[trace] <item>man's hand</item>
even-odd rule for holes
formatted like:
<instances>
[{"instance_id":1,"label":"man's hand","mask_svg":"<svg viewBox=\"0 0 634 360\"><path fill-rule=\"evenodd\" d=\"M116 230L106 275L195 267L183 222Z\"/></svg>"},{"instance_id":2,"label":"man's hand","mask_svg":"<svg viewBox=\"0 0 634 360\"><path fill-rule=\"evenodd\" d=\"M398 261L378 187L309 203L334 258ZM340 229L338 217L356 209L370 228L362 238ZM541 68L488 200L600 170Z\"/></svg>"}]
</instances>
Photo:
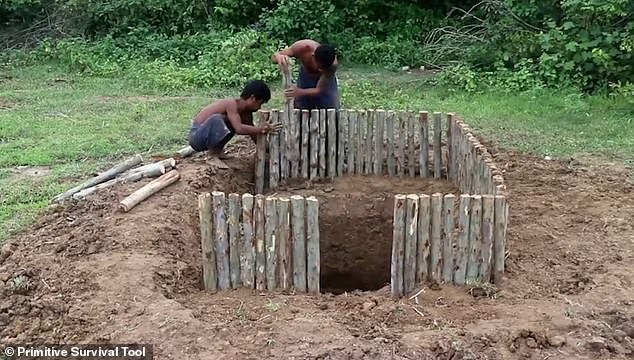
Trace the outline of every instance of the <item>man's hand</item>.
<instances>
[{"instance_id":1,"label":"man's hand","mask_svg":"<svg viewBox=\"0 0 634 360\"><path fill-rule=\"evenodd\" d=\"M282 129L283 128L283 124L281 123L275 123L275 124L270 121L266 121L262 127L261 128L264 134L269 133L276 132Z\"/></svg>"},{"instance_id":2,"label":"man's hand","mask_svg":"<svg viewBox=\"0 0 634 360\"><path fill-rule=\"evenodd\" d=\"M283 71L288 71L289 67L290 59L289 61L289 56L282 54L277 54L275 57L276 61L280 67Z\"/></svg>"},{"instance_id":3,"label":"man's hand","mask_svg":"<svg viewBox=\"0 0 634 360\"><path fill-rule=\"evenodd\" d=\"M291 86L284 90L284 94L287 99L289 98L293 98L301 96L303 96L303 89L298 88L295 86Z\"/></svg>"}]
</instances>

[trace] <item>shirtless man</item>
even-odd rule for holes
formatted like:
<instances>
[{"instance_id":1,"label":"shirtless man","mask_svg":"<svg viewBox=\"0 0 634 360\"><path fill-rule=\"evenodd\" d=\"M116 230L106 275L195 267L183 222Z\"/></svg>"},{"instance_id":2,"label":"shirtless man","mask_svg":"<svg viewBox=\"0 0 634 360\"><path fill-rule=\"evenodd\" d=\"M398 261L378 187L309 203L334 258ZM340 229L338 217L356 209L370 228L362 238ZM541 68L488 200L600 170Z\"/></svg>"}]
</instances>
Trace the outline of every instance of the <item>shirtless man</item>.
<instances>
[{"instance_id":1,"label":"shirtless man","mask_svg":"<svg viewBox=\"0 0 634 360\"><path fill-rule=\"evenodd\" d=\"M329 45L323 45L313 40L305 39L294 42L291 46L276 53L272 57L272 61L277 63L284 70L288 70L289 57L297 58L301 61L298 79L298 86L285 89L286 98L295 98L295 104L298 109L305 109L340 108L340 102L336 72L338 63L335 48Z\"/></svg>"},{"instance_id":2,"label":"shirtless man","mask_svg":"<svg viewBox=\"0 0 634 360\"><path fill-rule=\"evenodd\" d=\"M282 123L274 124L267 122L257 127L253 124L253 113L259 110L263 103L269 102L271 95L269 87L262 80L251 80L246 84L239 98L228 98L217 101L204 107L193 119L189 137L189 144L196 151L208 151L210 165L223 169L229 169L220 159L227 159L223 152L225 145L232 139L235 134L244 135L250 135L253 141L257 141L256 134L264 134L277 131L282 127Z\"/></svg>"}]
</instances>

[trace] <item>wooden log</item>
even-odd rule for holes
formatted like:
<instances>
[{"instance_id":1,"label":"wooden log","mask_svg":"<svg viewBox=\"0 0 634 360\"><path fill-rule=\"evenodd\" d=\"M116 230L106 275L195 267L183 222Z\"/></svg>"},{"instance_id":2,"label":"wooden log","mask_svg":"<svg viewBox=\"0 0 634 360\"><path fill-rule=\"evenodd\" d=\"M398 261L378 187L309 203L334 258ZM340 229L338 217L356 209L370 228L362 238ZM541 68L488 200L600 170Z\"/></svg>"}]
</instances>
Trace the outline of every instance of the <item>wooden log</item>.
<instances>
[{"instance_id":1,"label":"wooden log","mask_svg":"<svg viewBox=\"0 0 634 360\"><path fill-rule=\"evenodd\" d=\"M442 278L442 265L441 261L442 251L441 235L443 226L442 215L443 195L439 193L434 193L431 198L431 232L430 255L430 272L431 279L437 282L441 282Z\"/></svg>"},{"instance_id":2,"label":"wooden log","mask_svg":"<svg viewBox=\"0 0 634 360\"><path fill-rule=\"evenodd\" d=\"M98 184L94 186L84 189L72 195L73 199L79 200L84 198L102 189L114 186L114 185L138 181L143 178L145 174L142 172L136 172L122 177L115 178L103 183Z\"/></svg>"},{"instance_id":3,"label":"wooden log","mask_svg":"<svg viewBox=\"0 0 634 360\"><path fill-rule=\"evenodd\" d=\"M57 202L61 201L70 197L76 193L82 190L110 180L114 178L118 175L128 170L141 163L142 163L143 159L141 155L137 154L112 167L106 171L78 185L63 193L56 196L52 201Z\"/></svg>"},{"instance_id":4,"label":"wooden log","mask_svg":"<svg viewBox=\"0 0 634 360\"><path fill-rule=\"evenodd\" d=\"M143 186L121 201L119 205L119 210L123 212L127 212L146 199L165 188L174 183L180 179L180 174L174 170L169 172L168 172Z\"/></svg>"},{"instance_id":5,"label":"wooden log","mask_svg":"<svg viewBox=\"0 0 634 360\"><path fill-rule=\"evenodd\" d=\"M253 215L254 220L256 252L255 261L255 285L256 289L261 291L266 289L266 262L265 239L265 197L261 194L256 194Z\"/></svg>"},{"instance_id":6,"label":"wooden log","mask_svg":"<svg viewBox=\"0 0 634 360\"><path fill-rule=\"evenodd\" d=\"M416 283L421 283L429 279L430 259L430 235L431 213L430 209L431 207L431 197L426 194L420 194L419 199L420 203L419 207L418 230L417 244L416 277Z\"/></svg>"},{"instance_id":7,"label":"wooden log","mask_svg":"<svg viewBox=\"0 0 634 360\"><path fill-rule=\"evenodd\" d=\"M453 251L454 245L454 213L455 195L451 194L446 194L444 197L442 215L443 221L442 244L442 254L443 274L442 278L445 283L452 283L454 272L454 255Z\"/></svg>"},{"instance_id":8,"label":"wooden log","mask_svg":"<svg viewBox=\"0 0 634 360\"><path fill-rule=\"evenodd\" d=\"M428 111L422 111L419 113L420 129L420 151L419 155L420 177L428 177L429 175L429 134L428 115Z\"/></svg>"},{"instance_id":9,"label":"wooden log","mask_svg":"<svg viewBox=\"0 0 634 360\"><path fill-rule=\"evenodd\" d=\"M256 254L255 250L254 233L254 216L253 212L254 206L254 196L250 194L246 193L242 195L242 234L240 248L240 270L242 286L253 289L255 286L255 258Z\"/></svg>"},{"instance_id":10,"label":"wooden log","mask_svg":"<svg viewBox=\"0 0 634 360\"><path fill-rule=\"evenodd\" d=\"M168 158L163 160L148 164L128 170L128 174L137 173L135 172L151 173L155 174L161 170L164 170L159 174L163 174L168 169L176 167L176 160L173 158Z\"/></svg>"},{"instance_id":11,"label":"wooden log","mask_svg":"<svg viewBox=\"0 0 634 360\"><path fill-rule=\"evenodd\" d=\"M255 174L255 190L256 194L262 194L264 191L266 159L267 155L267 134L258 134L256 137L256 151ZM269 111L258 111L257 115L258 115L260 125L261 124L269 120Z\"/></svg>"},{"instance_id":12,"label":"wooden log","mask_svg":"<svg viewBox=\"0 0 634 360\"><path fill-rule=\"evenodd\" d=\"M398 298L404 296L404 279L403 281L404 271L405 234L406 196L399 194L394 196L393 227L393 238L391 262L391 293L393 298Z\"/></svg>"},{"instance_id":13,"label":"wooden log","mask_svg":"<svg viewBox=\"0 0 634 360\"><path fill-rule=\"evenodd\" d=\"M312 166L310 165L312 161L312 157L311 152L309 152L311 138L312 136L312 127L309 122L310 114L308 110L302 108L301 113L301 177L308 180Z\"/></svg>"},{"instance_id":14,"label":"wooden log","mask_svg":"<svg viewBox=\"0 0 634 360\"><path fill-rule=\"evenodd\" d=\"M289 115L289 124L290 132L287 143L287 155L289 156L290 168L290 173L289 177L296 180L300 175L300 163L301 159L300 155L301 151L300 140L300 124L301 120L300 113L299 109L292 109L292 108L286 111L292 111L292 115Z\"/></svg>"},{"instance_id":15,"label":"wooden log","mask_svg":"<svg viewBox=\"0 0 634 360\"><path fill-rule=\"evenodd\" d=\"M277 133L268 133L268 143L270 155L269 162L269 189L277 189L280 179L280 134L276 132ZM279 120L279 111L275 109L271 111L271 122L276 124Z\"/></svg>"},{"instance_id":16,"label":"wooden log","mask_svg":"<svg viewBox=\"0 0 634 360\"><path fill-rule=\"evenodd\" d=\"M217 281L216 260L215 249L212 231L213 231L212 218L212 207L211 194L207 193L201 193L198 198L200 229L202 256L202 263L203 281L205 290L214 293L217 291Z\"/></svg>"},{"instance_id":17,"label":"wooden log","mask_svg":"<svg viewBox=\"0 0 634 360\"><path fill-rule=\"evenodd\" d=\"M318 177L323 178L327 178L327 153L326 155L327 150L326 146L327 138L327 128L326 109L321 109L317 110L313 110L313 115L318 113L319 121L319 170Z\"/></svg>"},{"instance_id":18,"label":"wooden log","mask_svg":"<svg viewBox=\"0 0 634 360\"><path fill-rule=\"evenodd\" d=\"M469 236L470 230L470 213L471 209L470 204L471 196L463 193L460 198L458 221L458 232L457 237L458 241L456 259L456 268L454 272L454 283L460 285L464 285L466 280L468 262L470 250Z\"/></svg>"},{"instance_id":19,"label":"wooden log","mask_svg":"<svg viewBox=\"0 0 634 360\"><path fill-rule=\"evenodd\" d=\"M365 162L365 140L367 128L367 115L365 110L359 110L357 120L357 148L356 161L355 174L363 174Z\"/></svg>"},{"instance_id":20,"label":"wooden log","mask_svg":"<svg viewBox=\"0 0 634 360\"><path fill-rule=\"evenodd\" d=\"M385 110L381 109L377 109L375 114L376 134L375 142L374 159L374 174L378 176L383 173L384 154L384 138L386 114Z\"/></svg>"},{"instance_id":21,"label":"wooden log","mask_svg":"<svg viewBox=\"0 0 634 360\"><path fill-rule=\"evenodd\" d=\"M290 231L290 198L278 198L277 205L278 212L277 216L278 222L277 230L279 235L278 236L279 251L278 256L278 267L279 271L278 276L278 285L284 289L291 289L293 277L292 258L292 237Z\"/></svg>"},{"instance_id":22,"label":"wooden log","mask_svg":"<svg viewBox=\"0 0 634 360\"><path fill-rule=\"evenodd\" d=\"M407 161L409 172L410 177L416 177L416 166L415 131L415 124L416 120L413 113L408 111L406 115L408 131L407 143L408 143L407 147L408 151Z\"/></svg>"},{"instance_id":23,"label":"wooden log","mask_svg":"<svg viewBox=\"0 0 634 360\"><path fill-rule=\"evenodd\" d=\"M492 277L492 267L493 261L492 261L494 238L494 215L495 207L493 195L482 195L482 246L480 254L480 266L478 274L479 278L486 282L491 281Z\"/></svg>"},{"instance_id":24,"label":"wooden log","mask_svg":"<svg viewBox=\"0 0 634 360\"><path fill-rule=\"evenodd\" d=\"M505 271L505 258L506 236L508 217L508 205L505 197L497 194L494 201L494 279L495 283L500 284L502 281L503 275Z\"/></svg>"},{"instance_id":25,"label":"wooden log","mask_svg":"<svg viewBox=\"0 0 634 360\"><path fill-rule=\"evenodd\" d=\"M184 158L188 157L192 155L196 152L191 146L186 146L180 149L179 149L175 155L176 156L180 158Z\"/></svg>"},{"instance_id":26,"label":"wooden log","mask_svg":"<svg viewBox=\"0 0 634 360\"><path fill-rule=\"evenodd\" d=\"M367 175L371 174L373 172L374 140L374 122L375 112L372 108L366 112L366 120L365 127L366 125L365 138L365 144L364 149L365 153L364 162L364 174Z\"/></svg>"},{"instance_id":27,"label":"wooden log","mask_svg":"<svg viewBox=\"0 0 634 360\"><path fill-rule=\"evenodd\" d=\"M319 234L319 220L318 216L319 212L319 205L318 200L313 196L311 196L306 199L306 225L307 239L306 243L307 261L307 289L309 292L316 293L320 293L320 257Z\"/></svg>"},{"instance_id":28,"label":"wooden log","mask_svg":"<svg viewBox=\"0 0 634 360\"><path fill-rule=\"evenodd\" d=\"M415 194L410 194L406 196L405 240L404 247L404 273L403 278L404 288L403 290L404 294L408 294L413 291L416 285L416 273L417 251L419 204L419 196Z\"/></svg>"},{"instance_id":29,"label":"wooden log","mask_svg":"<svg viewBox=\"0 0 634 360\"><path fill-rule=\"evenodd\" d=\"M407 144L407 124L406 113L403 111L399 111L398 115L398 142L397 149L398 155L397 168L397 172L399 177L403 177L405 173L406 163L405 153L405 148Z\"/></svg>"},{"instance_id":30,"label":"wooden log","mask_svg":"<svg viewBox=\"0 0 634 360\"><path fill-rule=\"evenodd\" d=\"M348 147L347 174L354 174L356 166L355 161L357 150L358 143L357 142L358 138L357 129L358 128L357 121L357 110L349 110L348 113Z\"/></svg>"},{"instance_id":31,"label":"wooden log","mask_svg":"<svg viewBox=\"0 0 634 360\"><path fill-rule=\"evenodd\" d=\"M305 220L305 199L299 195L293 195L291 198L291 224L293 240L293 282L295 290L301 292L307 292L307 279L306 268L307 264L306 245Z\"/></svg>"},{"instance_id":32,"label":"wooden log","mask_svg":"<svg viewBox=\"0 0 634 360\"><path fill-rule=\"evenodd\" d=\"M266 269L266 284L268 290L273 290L277 288L278 260L277 256L278 252L277 247L278 247L276 234L277 218L277 213L276 198L272 197L267 197L265 200L265 235Z\"/></svg>"},{"instance_id":33,"label":"wooden log","mask_svg":"<svg viewBox=\"0 0 634 360\"><path fill-rule=\"evenodd\" d=\"M452 173L454 165L452 159L453 154L452 147L452 137L453 117L453 113L447 113L447 127L446 131L447 133L446 137L447 139L446 144L447 142L448 155L446 167L446 174L448 180L452 181Z\"/></svg>"},{"instance_id":34,"label":"wooden log","mask_svg":"<svg viewBox=\"0 0 634 360\"><path fill-rule=\"evenodd\" d=\"M312 180L316 179L319 175L319 156L320 146L319 125L320 127L319 118L319 111L315 109L311 110L310 127L310 179Z\"/></svg>"},{"instance_id":35,"label":"wooden log","mask_svg":"<svg viewBox=\"0 0 634 360\"><path fill-rule=\"evenodd\" d=\"M469 260L467 270L466 282L468 283L477 280L479 268L480 268L480 250L482 246L482 232L481 228L482 220L482 199L481 195L473 195L471 199L471 211L469 240L470 246Z\"/></svg>"},{"instance_id":36,"label":"wooden log","mask_svg":"<svg viewBox=\"0 0 634 360\"><path fill-rule=\"evenodd\" d=\"M218 275L218 288L221 290L226 290L231 288L229 255L229 245L227 237L227 227L225 209L226 201L224 192L214 191L212 193L212 198L214 222L214 242L216 250L216 259Z\"/></svg>"},{"instance_id":37,"label":"wooden log","mask_svg":"<svg viewBox=\"0 0 634 360\"><path fill-rule=\"evenodd\" d=\"M299 152L297 132L297 118L298 110L294 108L294 99L293 97L285 99L284 106L282 113L282 121L285 127L283 131L284 136L280 137L286 146L285 154L284 158L286 159L286 169L281 168L281 175L282 179L291 178L297 178L299 174ZM292 78L289 64L288 68L282 69L282 85L284 89L286 89L292 86Z\"/></svg>"},{"instance_id":38,"label":"wooden log","mask_svg":"<svg viewBox=\"0 0 634 360\"><path fill-rule=\"evenodd\" d=\"M231 284L232 288L236 289L242 286L240 268L240 254L241 250L240 243L240 215L241 211L240 202L240 196L236 193L230 193L228 197L228 214L227 223L229 231L229 264Z\"/></svg>"},{"instance_id":39,"label":"wooden log","mask_svg":"<svg viewBox=\"0 0 634 360\"><path fill-rule=\"evenodd\" d=\"M327 174L330 179L334 180L337 174L337 159L339 158L337 150L337 141L338 137L336 119L336 109L327 109L326 115L328 135L327 142L328 146L327 159Z\"/></svg>"},{"instance_id":40,"label":"wooden log","mask_svg":"<svg viewBox=\"0 0 634 360\"><path fill-rule=\"evenodd\" d=\"M389 176L394 176L396 173L396 159L395 146L396 140L395 135L395 131L396 113L391 110L387 112L386 123L386 130L387 152L386 156L387 168L387 172Z\"/></svg>"},{"instance_id":41,"label":"wooden log","mask_svg":"<svg viewBox=\"0 0 634 360\"><path fill-rule=\"evenodd\" d=\"M280 183L285 183L290 175L290 169L288 149L288 144L290 132L289 118L285 110L280 110L278 113L279 122L282 123L283 127L277 134L279 139L279 179Z\"/></svg>"},{"instance_id":42,"label":"wooden log","mask_svg":"<svg viewBox=\"0 0 634 360\"><path fill-rule=\"evenodd\" d=\"M441 113L437 112L434 112L434 174L434 178L440 178L442 173L442 150L441 146L442 124Z\"/></svg>"},{"instance_id":43,"label":"wooden log","mask_svg":"<svg viewBox=\"0 0 634 360\"><path fill-rule=\"evenodd\" d=\"M346 145L346 141L348 138L348 111L344 109L340 109L338 116L338 151L337 170L336 172L337 176L344 176L345 162L347 158Z\"/></svg>"}]
</instances>

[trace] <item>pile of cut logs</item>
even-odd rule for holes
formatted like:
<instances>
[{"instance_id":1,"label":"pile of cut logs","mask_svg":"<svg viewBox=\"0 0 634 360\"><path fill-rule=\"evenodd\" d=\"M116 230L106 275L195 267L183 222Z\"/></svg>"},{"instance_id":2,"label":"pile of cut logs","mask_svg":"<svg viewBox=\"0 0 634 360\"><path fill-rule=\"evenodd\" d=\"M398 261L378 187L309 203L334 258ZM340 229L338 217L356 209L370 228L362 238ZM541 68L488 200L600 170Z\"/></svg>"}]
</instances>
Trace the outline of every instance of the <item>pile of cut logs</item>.
<instances>
[{"instance_id":1,"label":"pile of cut logs","mask_svg":"<svg viewBox=\"0 0 634 360\"><path fill-rule=\"evenodd\" d=\"M144 178L156 178L140 188L121 201L119 205L119 210L125 212L129 211L138 204L159 191L174 183L180 179L180 174L175 170L176 166L176 161L173 157L149 164L143 165L143 158L139 153L133 156L88 180L55 197L52 202L56 203L71 198L77 200L81 200L101 189L110 187L119 184L134 182L138 181ZM176 156L183 158L191 155L195 152L188 146L177 152Z\"/></svg>"}]
</instances>

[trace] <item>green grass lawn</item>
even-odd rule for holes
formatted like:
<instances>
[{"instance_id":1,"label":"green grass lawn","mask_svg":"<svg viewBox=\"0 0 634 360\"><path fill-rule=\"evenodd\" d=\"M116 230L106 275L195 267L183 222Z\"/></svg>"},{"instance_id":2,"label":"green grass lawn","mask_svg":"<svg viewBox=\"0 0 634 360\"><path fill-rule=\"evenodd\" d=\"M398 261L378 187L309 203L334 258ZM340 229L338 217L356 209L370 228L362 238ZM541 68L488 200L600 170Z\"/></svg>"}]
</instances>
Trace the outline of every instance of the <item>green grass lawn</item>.
<instances>
[{"instance_id":1,"label":"green grass lawn","mask_svg":"<svg viewBox=\"0 0 634 360\"><path fill-rule=\"evenodd\" d=\"M6 71L0 78L0 207L0 242L30 222L52 197L90 176L91 172L108 167L122 157L138 152L147 156L155 153L175 151L185 145L190 120L201 107L218 97L239 95L239 89L193 90L167 93L137 86L124 80L95 78L66 74L57 69L42 66ZM500 92L478 94L458 93L432 87L427 76L357 68L342 70L339 77L344 107L398 110L457 112L477 131L505 147L540 155L561 156L591 155L629 163L634 159L634 110L627 100L596 97L583 97L572 92L555 93L543 91L520 94L508 94ZM17 176L10 171L18 166L50 166L51 173L42 177ZM273 99L266 108L280 107L282 101L279 83L275 83Z\"/></svg>"}]
</instances>

